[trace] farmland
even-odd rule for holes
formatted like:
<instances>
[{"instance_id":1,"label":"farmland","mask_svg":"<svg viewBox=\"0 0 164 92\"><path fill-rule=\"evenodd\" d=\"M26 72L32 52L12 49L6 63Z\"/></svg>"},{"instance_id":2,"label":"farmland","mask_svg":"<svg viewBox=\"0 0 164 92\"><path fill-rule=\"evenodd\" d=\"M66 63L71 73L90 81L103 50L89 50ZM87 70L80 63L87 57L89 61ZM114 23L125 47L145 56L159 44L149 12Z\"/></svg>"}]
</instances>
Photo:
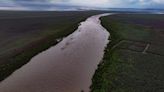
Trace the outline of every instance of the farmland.
<instances>
[{"instance_id":1,"label":"farmland","mask_svg":"<svg viewBox=\"0 0 164 92\"><path fill-rule=\"evenodd\" d=\"M94 76L92 80L93 81L93 85L91 86L92 92L163 92L164 90L164 71L163 73L164 67L164 50L164 15L148 14L118 14L110 16L105 17L101 18L103 26L110 32L111 36L109 39L111 41L105 51L105 55L103 60L101 64L99 64L99 67Z\"/></svg>"}]
</instances>

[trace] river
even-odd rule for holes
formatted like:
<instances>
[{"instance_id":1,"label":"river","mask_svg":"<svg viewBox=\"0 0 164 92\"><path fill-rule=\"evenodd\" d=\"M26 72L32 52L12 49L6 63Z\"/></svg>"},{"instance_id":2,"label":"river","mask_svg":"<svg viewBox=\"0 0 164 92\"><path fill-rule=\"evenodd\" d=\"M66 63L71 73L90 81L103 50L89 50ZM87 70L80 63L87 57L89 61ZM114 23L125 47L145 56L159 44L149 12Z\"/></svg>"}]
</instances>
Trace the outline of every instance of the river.
<instances>
[{"instance_id":1,"label":"river","mask_svg":"<svg viewBox=\"0 0 164 92\"><path fill-rule=\"evenodd\" d=\"M39 54L32 58L30 62L21 68L16 71L9 77L5 80L0 83L0 92L81 92L82 90L85 92L89 92L89 88L92 82L91 79L94 74L98 64L99 64L102 59L104 54L104 50L106 46L109 41L108 40L109 34L105 28L103 28L100 22L102 22L98 19L103 16L110 15L108 14L99 14L101 15L97 15L89 17L86 21L80 23L78 29L72 34L65 38L58 44Z\"/></svg>"}]
</instances>

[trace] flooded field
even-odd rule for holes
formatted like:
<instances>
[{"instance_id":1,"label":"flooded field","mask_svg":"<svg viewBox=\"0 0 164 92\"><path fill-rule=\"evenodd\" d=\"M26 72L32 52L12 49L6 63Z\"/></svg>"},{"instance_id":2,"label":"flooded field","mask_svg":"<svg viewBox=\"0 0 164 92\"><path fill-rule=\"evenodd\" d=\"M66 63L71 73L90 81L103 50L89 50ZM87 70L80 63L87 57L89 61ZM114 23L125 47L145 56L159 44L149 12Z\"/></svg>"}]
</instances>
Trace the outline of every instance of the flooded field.
<instances>
[{"instance_id":1,"label":"flooded field","mask_svg":"<svg viewBox=\"0 0 164 92\"><path fill-rule=\"evenodd\" d=\"M91 84L91 80L94 73L97 68L97 66L103 57L105 47L109 41L108 42L109 33L101 26L99 18L102 16L109 15L107 14L104 14L100 15L92 16L85 21L81 23L80 22L78 29L72 34L67 37L57 45L43 52L32 58L30 62L15 72L8 78L1 83L0 86L0 92L81 92L82 90L85 92L89 92L89 88Z\"/></svg>"}]
</instances>

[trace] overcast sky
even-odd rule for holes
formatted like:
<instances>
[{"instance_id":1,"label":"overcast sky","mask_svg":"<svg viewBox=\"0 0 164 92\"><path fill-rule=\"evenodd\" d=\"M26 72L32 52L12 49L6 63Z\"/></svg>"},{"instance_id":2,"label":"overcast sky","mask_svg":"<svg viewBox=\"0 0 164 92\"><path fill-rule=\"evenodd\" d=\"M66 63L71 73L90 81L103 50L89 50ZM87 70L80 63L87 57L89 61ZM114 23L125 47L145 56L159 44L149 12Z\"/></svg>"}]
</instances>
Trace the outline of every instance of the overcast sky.
<instances>
[{"instance_id":1,"label":"overcast sky","mask_svg":"<svg viewBox=\"0 0 164 92\"><path fill-rule=\"evenodd\" d=\"M14 7L16 9L21 9L19 8L23 9L33 7L33 8L35 7L39 8L43 7L44 9L45 5L47 9L48 6L52 6L50 7L57 5L72 5L88 7L92 7L109 8L163 8L164 10L164 0L0 0L0 9L8 9L6 8Z\"/></svg>"}]
</instances>

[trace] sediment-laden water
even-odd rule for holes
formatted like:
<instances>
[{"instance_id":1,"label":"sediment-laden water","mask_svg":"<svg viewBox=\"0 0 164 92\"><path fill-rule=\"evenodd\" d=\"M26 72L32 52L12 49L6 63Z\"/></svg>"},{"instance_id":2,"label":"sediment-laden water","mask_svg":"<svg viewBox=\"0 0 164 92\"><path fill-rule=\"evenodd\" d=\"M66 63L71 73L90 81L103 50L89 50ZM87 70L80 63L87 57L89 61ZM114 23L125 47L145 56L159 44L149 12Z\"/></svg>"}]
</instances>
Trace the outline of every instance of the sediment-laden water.
<instances>
[{"instance_id":1,"label":"sediment-laden water","mask_svg":"<svg viewBox=\"0 0 164 92\"><path fill-rule=\"evenodd\" d=\"M103 57L104 51L105 48L108 42L109 33L101 25L99 18L102 16L109 15L107 14L102 14L100 15L92 16L85 21L80 23L80 24L77 30L72 34L65 38L65 39L55 46L43 52L32 58L30 62L15 72L9 77L5 80L0 83L0 92L81 92L82 90L85 92L89 92L89 88L91 84L91 80L94 73L97 68L97 66Z\"/></svg>"}]
</instances>

